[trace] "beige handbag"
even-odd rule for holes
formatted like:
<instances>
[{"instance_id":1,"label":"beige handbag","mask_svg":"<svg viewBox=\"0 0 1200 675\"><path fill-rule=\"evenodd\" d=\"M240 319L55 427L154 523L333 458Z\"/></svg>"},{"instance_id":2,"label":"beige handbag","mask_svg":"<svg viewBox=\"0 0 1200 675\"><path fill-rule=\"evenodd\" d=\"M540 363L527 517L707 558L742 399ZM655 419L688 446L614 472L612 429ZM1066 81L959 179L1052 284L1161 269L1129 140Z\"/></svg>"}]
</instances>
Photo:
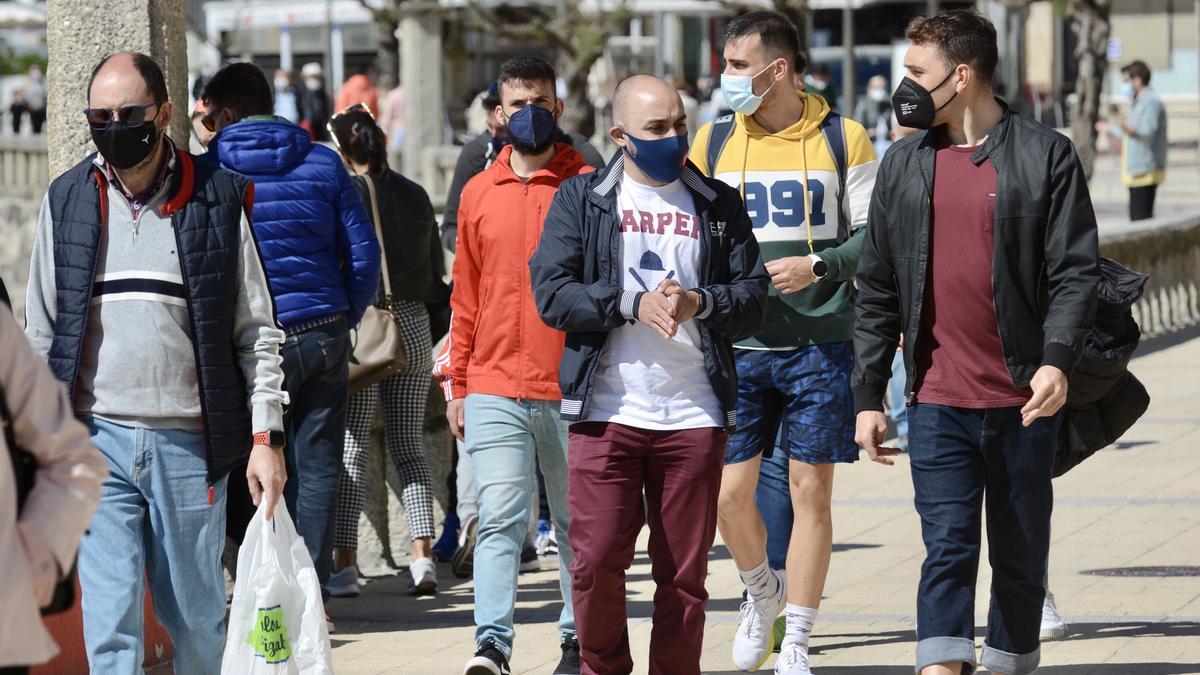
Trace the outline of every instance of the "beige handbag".
<instances>
[{"instance_id":1,"label":"beige handbag","mask_svg":"<svg viewBox=\"0 0 1200 675\"><path fill-rule=\"evenodd\" d=\"M404 369L408 361L406 349L399 323L394 312L394 300L391 287L386 253L384 246L377 200L372 176L364 176L370 197L372 214L376 235L380 245L384 298L382 303L368 307L356 330L356 338L352 345L349 367L349 391L351 395Z\"/></svg>"}]
</instances>

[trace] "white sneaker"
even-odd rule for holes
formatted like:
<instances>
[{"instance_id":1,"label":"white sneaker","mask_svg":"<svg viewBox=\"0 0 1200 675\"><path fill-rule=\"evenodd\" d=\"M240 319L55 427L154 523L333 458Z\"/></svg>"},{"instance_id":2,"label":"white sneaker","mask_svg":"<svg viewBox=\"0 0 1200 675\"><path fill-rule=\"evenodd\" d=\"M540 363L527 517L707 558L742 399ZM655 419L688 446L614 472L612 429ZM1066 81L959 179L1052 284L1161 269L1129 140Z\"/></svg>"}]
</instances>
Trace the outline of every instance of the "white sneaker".
<instances>
[{"instance_id":1,"label":"white sneaker","mask_svg":"<svg viewBox=\"0 0 1200 675\"><path fill-rule=\"evenodd\" d=\"M748 600L742 604L732 650L732 659L736 668L743 671L753 672L762 667L772 652L773 632L773 622L786 606L786 579L782 573L772 570L779 583L779 591L774 597L760 601Z\"/></svg>"},{"instance_id":2,"label":"white sneaker","mask_svg":"<svg viewBox=\"0 0 1200 675\"><path fill-rule=\"evenodd\" d=\"M436 593L438 585L436 565L431 558L414 558L410 563L409 569L412 579L412 593L416 595L430 595Z\"/></svg>"},{"instance_id":3,"label":"white sneaker","mask_svg":"<svg viewBox=\"0 0 1200 675\"><path fill-rule=\"evenodd\" d=\"M1040 641L1056 641L1064 639L1067 634L1067 626L1057 610L1053 593L1047 592L1043 604L1040 631Z\"/></svg>"},{"instance_id":4,"label":"white sneaker","mask_svg":"<svg viewBox=\"0 0 1200 675\"><path fill-rule=\"evenodd\" d=\"M790 644L782 647L780 655L775 664L774 671L776 675L813 675L807 654L799 645Z\"/></svg>"},{"instance_id":5,"label":"white sneaker","mask_svg":"<svg viewBox=\"0 0 1200 675\"><path fill-rule=\"evenodd\" d=\"M360 589L358 583L358 574L356 566L350 565L336 572L333 572L326 583L325 588L332 597L357 597L360 593Z\"/></svg>"}]
</instances>

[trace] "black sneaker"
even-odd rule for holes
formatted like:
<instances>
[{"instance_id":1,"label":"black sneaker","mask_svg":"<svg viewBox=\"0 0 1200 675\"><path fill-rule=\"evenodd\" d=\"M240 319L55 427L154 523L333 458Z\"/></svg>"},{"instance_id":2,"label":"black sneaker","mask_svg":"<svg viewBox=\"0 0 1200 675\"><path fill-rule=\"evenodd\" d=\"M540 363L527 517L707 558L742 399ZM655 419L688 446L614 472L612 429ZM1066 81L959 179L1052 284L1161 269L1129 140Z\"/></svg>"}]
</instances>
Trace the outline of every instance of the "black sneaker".
<instances>
[{"instance_id":1,"label":"black sneaker","mask_svg":"<svg viewBox=\"0 0 1200 675\"><path fill-rule=\"evenodd\" d=\"M555 670L553 671L553 675L579 675L581 668L581 660L577 637L573 634L564 638L561 645L562 655L561 659Z\"/></svg>"},{"instance_id":2,"label":"black sneaker","mask_svg":"<svg viewBox=\"0 0 1200 675\"><path fill-rule=\"evenodd\" d=\"M540 570L541 566L536 547L532 546L525 546L521 551L519 573L536 572Z\"/></svg>"},{"instance_id":3,"label":"black sneaker","mask_svg":"<svg viewBox=\"0 0 1200 675\"><path fill-rule=\"evenodd\" d=\"M506 658L492 640L488 640L479 649L474 657L468 661L462 675L511 675L511 670Z\"/></svg>"}]
</instances>

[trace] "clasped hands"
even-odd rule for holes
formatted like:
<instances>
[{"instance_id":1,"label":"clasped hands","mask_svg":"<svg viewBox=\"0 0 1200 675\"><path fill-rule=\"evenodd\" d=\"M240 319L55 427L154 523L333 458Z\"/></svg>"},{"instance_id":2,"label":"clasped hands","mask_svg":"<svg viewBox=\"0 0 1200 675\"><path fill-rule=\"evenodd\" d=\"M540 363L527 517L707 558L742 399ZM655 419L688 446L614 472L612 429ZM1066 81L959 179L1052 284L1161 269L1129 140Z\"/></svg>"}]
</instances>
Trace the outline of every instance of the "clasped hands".
<instances>
[{"instance_id":1,"label":"clasped hands","mask_svg":"<svg viewBox=\"0 0 1200 675\"><path fill-rule=\"evenodd\" d=\"M684 289L680 283L674 279L664 279L655 290L643 293L635 310L636 317L639 322L655 330L665 339L672 339L677 333L679 326L690 320L700 311L701 299L698 292Z\"/></svg>"}]
</instances>

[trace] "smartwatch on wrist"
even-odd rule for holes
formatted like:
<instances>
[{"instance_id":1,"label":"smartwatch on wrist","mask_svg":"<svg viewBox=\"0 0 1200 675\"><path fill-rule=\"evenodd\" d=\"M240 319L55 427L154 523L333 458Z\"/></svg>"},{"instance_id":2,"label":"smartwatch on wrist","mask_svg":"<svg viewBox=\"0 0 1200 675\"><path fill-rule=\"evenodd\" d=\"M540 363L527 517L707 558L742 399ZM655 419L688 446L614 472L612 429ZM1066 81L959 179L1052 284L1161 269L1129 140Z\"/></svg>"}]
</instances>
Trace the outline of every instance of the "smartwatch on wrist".
<instances>
[{"instance_id":1,"label":"smartwatch on wrist","mask_svg":"<svg viewBox=\"0 0 1200 675\"><path fill-rule=\"evenodd\" d=\"M815 278L815 281L821 281L828 273L828 264L815 254L811 254L808 256L812 261L812 272Z\"/></svg>"},{"instance_id":2,"label":"smartwatch on wrist","mask_svg":"<svg viewBox=\"0 0 1200 675\"><path fill-rule=\"evenodd\" d=\"M285 433L282 431L264 431L253 434L253 445L266 445L275 449L280 449L284 447L285 443Z\"/></svg>"}]
</instances>

